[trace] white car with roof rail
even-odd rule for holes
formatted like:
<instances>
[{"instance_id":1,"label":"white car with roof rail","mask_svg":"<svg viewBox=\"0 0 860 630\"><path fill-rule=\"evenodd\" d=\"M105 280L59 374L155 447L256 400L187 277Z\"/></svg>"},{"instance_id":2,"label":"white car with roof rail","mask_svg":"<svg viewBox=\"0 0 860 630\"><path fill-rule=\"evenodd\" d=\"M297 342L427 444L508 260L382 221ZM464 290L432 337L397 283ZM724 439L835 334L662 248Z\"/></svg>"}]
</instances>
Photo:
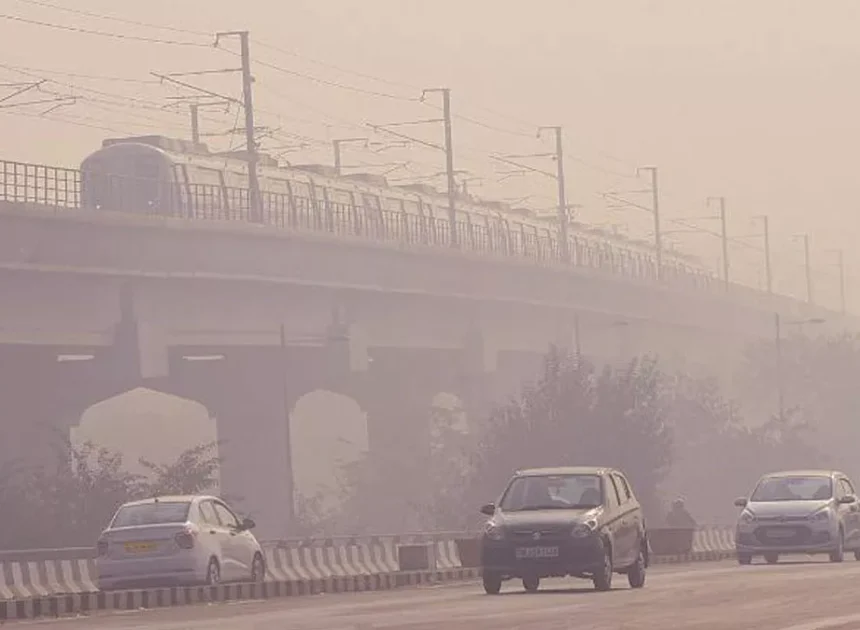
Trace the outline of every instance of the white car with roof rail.
<instances>
[{"instance_id":1,"label":"white car with roof rail","mask_svg":"<svg viewBox=\"0 0 860 630\"><path fill-rule=\"evenodd\" d=\"M262 548L251 530L256 526L252 520L239 518L223 500L213 496L195 495L191 496L164 496L126 503L120 507L98 540L96 565L99 589L106 590L140 587L205 584L212 585L223 582L264 580L266 569Z\"/></svg>"}]
</instances>

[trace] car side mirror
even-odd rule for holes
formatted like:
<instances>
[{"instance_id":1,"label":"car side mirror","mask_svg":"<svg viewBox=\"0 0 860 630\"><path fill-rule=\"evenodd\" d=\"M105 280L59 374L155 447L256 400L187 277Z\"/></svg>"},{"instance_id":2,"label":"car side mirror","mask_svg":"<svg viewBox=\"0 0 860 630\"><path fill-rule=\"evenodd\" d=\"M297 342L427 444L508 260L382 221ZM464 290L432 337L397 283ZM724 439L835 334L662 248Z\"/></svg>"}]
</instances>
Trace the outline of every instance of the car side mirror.
<instances>
[{"instance_id":1,"label":"car side mirror","mask_svg":"<svg viewBox=\"0 0 860 630\"><path fill-rule=\"evenodd\" d=\"M746 498L738 498L734 501L734 505L737 507L743 508L747 506L748 504L748 499Z\"/></svg>"},{"instance_id":2,"label":"car side mirror","mask_svg":"<svg viewBox=\"0 0 860 630\"><path fill-rule=\"evenodd\" d=\"M838 504L854 504L857 500L857 496L850 494L842 496L838 500Z\"/></svg>"},{"instance_id":3,"label":"car side mirror","mask_svg":"<svg viewBox=\"0 0 860 630\"><path fill-rule=\"evenodd\" d=\"M494 503L489 503L481 506L480 512L484 515L489 516L493 516L495 512L496 507Z\"/></svg>"},{"instance_id":4,"label":"car side mirror","mask_svg":"<svg viewBox=\"0 0 860 630\"><path fill-rule=\"evenodd\" d=\"M256 523L250 518L244 518L241 524L241 531L248 531L253 529L256 527Z\"/></svg>"}]
</instances>

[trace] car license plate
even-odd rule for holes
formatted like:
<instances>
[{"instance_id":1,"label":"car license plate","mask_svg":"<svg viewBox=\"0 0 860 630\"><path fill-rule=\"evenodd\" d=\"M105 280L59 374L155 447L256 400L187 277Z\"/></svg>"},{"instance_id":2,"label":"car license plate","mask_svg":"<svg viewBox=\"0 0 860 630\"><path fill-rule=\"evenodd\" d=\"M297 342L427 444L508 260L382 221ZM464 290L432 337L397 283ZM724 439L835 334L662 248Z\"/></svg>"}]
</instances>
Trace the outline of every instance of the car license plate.
<instances>
[{"instance_id":1,"label":"car license plate","mask_svg":"<svg viewBox=\"0 0 860 630\"><path fill-rule=\"evenodd\" d=\"M156 548L156 543L152 542L130 542L124 544L124 548L127 553L133 553L137 554L152 551Z\"/></svg>"},{"instance_id":2,"label":"car license plate","mask_svg":"<svg viewBox=\"0 0 860 630\"><path fill-rule=\"evenodd\" d=\"M516 548L516 559L527 559L550 558L558 557L559 553L559 547L527 547L523 548Z\"/></svg>"},{"instance_id":3,"label":"car license plate","mask_svg":"<svg viewBox=\"0 0 860 630\"><path fill-rule=\"evenodd\" d=\"M794 536L794 530L788 529L770 529L767 534L769 538L779 539L783 539L790 538Z\"/></svg>"}]
</instances>

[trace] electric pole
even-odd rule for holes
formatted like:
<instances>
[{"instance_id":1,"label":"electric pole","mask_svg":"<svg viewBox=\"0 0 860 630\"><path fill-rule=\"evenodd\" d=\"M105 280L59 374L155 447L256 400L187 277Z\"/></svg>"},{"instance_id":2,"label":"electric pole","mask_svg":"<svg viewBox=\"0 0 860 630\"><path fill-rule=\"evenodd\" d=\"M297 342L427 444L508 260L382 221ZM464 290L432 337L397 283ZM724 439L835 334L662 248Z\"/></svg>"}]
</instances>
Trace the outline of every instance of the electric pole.
<instances>
[{"instance_id":1,"label":"electric pole","mask_svg":"<svg viewBox=\"0 0 860 630\"><path fill-rule=\"evenodd\" d=\"M781 330L781 319L779 313L775 312L774 316L775 334L776 368L778 419L781 423L784 419L784 390L782 370L782 353Z\"/></svg>"},{"instance_id":2,"label":"electric pole","mask_svg":"<svg viewBox=\"0 0 860 630\"><path fill-rule=\"evenodd\" d=\"M845 315L847 311L846 306L844 271L844 253L841 248L838 252L839 280L840 284L840 296L841 314Z\"/></svg>"},{"instance_id":3,"label":"electric pole","mask_svg":"<svg viewBox=\"0 0 860 630\"><path fill-rule=\"evenodd\" d=\"M258 156L255 135L254 115L252 93L252 85L254 80L251 73L250 62L249 31L230 31L216 34L216 45L221 37L239 36L240 40L241 56L241 68L243 88L243 103L245 114L245 126L249 187L249 214L252 221L262 221L258 172Z\"/></svg>"},{"instance_id":4,"label":"electric pole","mask_svg":"<svg viewBox=\"0 0 860 630\"><path fill-rule=\"evenodd\" d=\"M562 260L567 260L569 256L568 229L568 209L566 199L563 147L562 126L549 126L547 127L540 127L538 131L538 138L543 130L551 130L555 132L556 148L558 196L558 218L559 228L558 232L559 246L559 254Z\"/></svg>"},{"instance_id":5,"label":"electric pole","mask_svg":"<svg viewBox=\"0 0 860 630\"><path fill-rule=\"evenodd\" d=\"M804 259L807 289L807 301L809 304L813 304L813 287L811 267L810 257L809 234L803 234L804 248Z\"/></svg>"},{"instance_id":6,"label":"electric pole","mask_svg":"<svg viewBox=\"0 0 860 630\"><path fill-rule=\"evenodd\" d=\"M335 170L338 176L342 175L341 145L345 143L356 142L364 142L366 146L369 141L367 138L344 138L340 139L336 139L332 140L333 151L334 155L334 164Z\"/></svg>"},{"instance_id":7,"label":"electric pole","mask_svg":"<svg viewBox=\"0 0 860 630\"><path fill-rule=\"evenodd\" d=\"M443 113L445 136L446 170L447 176L447 183L448 209L450 233L450 247L458 247L456 207L456 185L454 168L450 92L450 88L423 89L422 98L428 93L441 92L443 96Z\"/></svg>"},{"instance_id":8,"label":"electric pole","mask_svg":"<svg viewBox=\"0 0 860 630\"><path fill-rule=\"evenodd\" d=\"M729 276L729 257L728 244L727 225L725 203L725 197L710 197L709 200L717 200L720 206L719 217L721 225L722 262L723 270L723 276L725 289L728 293L730 287Z\"/></svg>"},{"instance_id":9,"label":"electric pole","mask_svg":"<svg viewBox=\"0 0 860 630\"><path fill-rule=\"evenodd\" d=\"M649 171L651 175L652 209L654 225L654 241L657 271L657 279L661 280L663 276L662 269L662 238L660 220L659 200L658 177L658 167L650 166L648 167L641 167L636 171Z\"/></svg>"},{"instance_id":10,"label":"electric pole","mask_svg":"<svg viewBox=\"0 0 860 630\"><path fill-rule=\"evenodd\" d=\"M200 140L199 127L199 106L195 103L190 104L191 124L191 128L192 140L195 144L199 144Z\"/></svg>"},{"instance_id":11,"label":"electric pole","mask_svg":"<svg viewBox=\"0 0 860 630\"><path fill-rule=\"evenodd\" d=\"M844 270L844 251L840 249L830 251L837 255L837 263L839 276L840 308L841 314L845 315L847 313L845 289Z\"/></svg>"},{"instance_id":12,"label":"electric pole","mask_svg":"<svg viewBox=\"0 0 860 630\"><path fill-rule=\"evenodd\" d=\"M766 215L762 216L764 231L765 268L766 272L766 286L768 294L773 294L772 277L771 257L770 246L769 217Z\"/></svg>"}]
</instances>

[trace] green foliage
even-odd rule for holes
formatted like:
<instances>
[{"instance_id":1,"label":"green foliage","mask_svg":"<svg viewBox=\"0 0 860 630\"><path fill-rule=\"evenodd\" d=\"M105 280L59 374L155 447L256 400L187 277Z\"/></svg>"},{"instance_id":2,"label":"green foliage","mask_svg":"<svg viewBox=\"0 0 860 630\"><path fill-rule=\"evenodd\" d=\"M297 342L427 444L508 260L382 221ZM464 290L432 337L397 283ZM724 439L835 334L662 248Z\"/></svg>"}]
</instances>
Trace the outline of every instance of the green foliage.
<instances>
[{"instance_id":1,"label":"green foliage","mask_svg":"<svg viewBox=\"0 0 860 630\"><path fill-rule=\"evenodd\" d=\"M341 534L398 533L424 531L456 530L465 528L472 519L473 511L463 509L464 479L471 474L470 456L474 449L475 436L462 431L459 422L461 411L457 409L432 408L425 421L428 430L408 438L402 435L388 436L387 446L345 467L342 476L342 509L336 514L328 514L324 522L329 531Z\"/></svg>"},{"instance_id":2,"label":"green foliage","mask_svg":"<svg viewBox=\"0 0 860 630\"><path fill-rule=\"evenodd\" d=\"M587 360L553 349L545 358L542 373L534 383L525 383L519 396L496 409L485 422L481 418L482 431L462 434L438 411L430 424L438 428L439 437L434 448L428 436L386 435L390 443L346 470L343 509L316 522L311 517L303 525L305 534L321 531L344 534L468 529L481 523L475 507L496 497L516 469L562 465L601 465L619 468L628 475L651 523L657 525L664 519L664 500L682 494L699 522L730 522L736 513L731 500L746 493L760 475L770 470L824 464L829 460L811 446L815 434L805 416L796 410L761 423L745 418L739 405L725 396L716 380L665 372L654 357L639 357L624 365L598 368Z\"/></svg>"},{"instance_id":3,"label":"green foliage","mask_svg":"<svg viewBox=\"0 0 860 630\"><path fill-rule=\"evenodd\" d=\"M0 504L3 516L3 525L0 529L0 549L34 549L92 545L119 506L125 502L157 494L177 493L184 494L209 491L216 484L219 459L212 454L215 444L206 444L187 450L172 464L161 465L146 461L141 462L153 478L130 473L124 468L122 455L90 442L75 447L68 439L60 439L54 445L54 461L51 466L31 469L10 467L0 476Z\"/></svg>"},{"instance_id":4,"label":"green foliage","mask_svg":"<svg viewBox=\"0 0 860 630\"><path fill-rule=\"evenodd\" d=\"M142 484L141 493L147 496L154 496L200 494L211 492L218 484L218 473L220 466L220 460L217 454L218 442L210 442L185 450L172 464L156 464L142 457L139 462L147 472L148 479Z\"/></svg>"},{"instance_id":5,"label":"green foliage","mask_svg":"<svg viewBox=\"0 0 860 630\"><path fill-rule=\"evenodd\" d=\"M780 423L775 417L769 424L769 432L774 435L787 433L789 440L802 439L813 447L818 461L826 454L826 462L855 477L860 476L860 463L857 459L855 445L860 439L860 424L857 420L860 403L860 390L857 386L857 376L860 372L860 336L848 333L812 337L796 334L783 338L780 364L783 384L787 422ZM746 396L771 411L775 408L777 386L776 355L773 341L765 341L750 347L744 371L744 380L749 386Z\"/></svg>"},{"instance_id":6,"label":"green foliage","mask_svg":"<svg viewBox=\"0 0 860 630\"><path fill-rule=\"evenodd\" d=\"M672 460L672 430L668 423L669 380L652 358L635 359L622 368L606 367L599 371L589 362L554 349L546 358L543 374L536 384L525 389L520 399L500 408L492 417L489 430L475 452L475 471L469 482L470 503L477 505L497 496L514 471L519 468L576 465L600 465L620 468L629 476L641 500L647 504L655 503L657 487L669 470Z\"/></svg>"}]
</instances>

